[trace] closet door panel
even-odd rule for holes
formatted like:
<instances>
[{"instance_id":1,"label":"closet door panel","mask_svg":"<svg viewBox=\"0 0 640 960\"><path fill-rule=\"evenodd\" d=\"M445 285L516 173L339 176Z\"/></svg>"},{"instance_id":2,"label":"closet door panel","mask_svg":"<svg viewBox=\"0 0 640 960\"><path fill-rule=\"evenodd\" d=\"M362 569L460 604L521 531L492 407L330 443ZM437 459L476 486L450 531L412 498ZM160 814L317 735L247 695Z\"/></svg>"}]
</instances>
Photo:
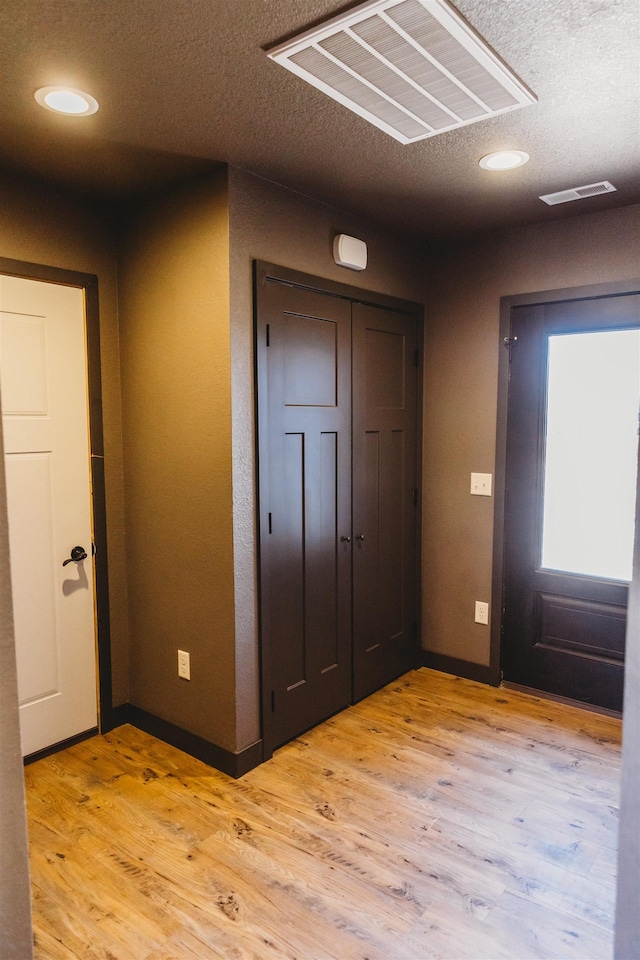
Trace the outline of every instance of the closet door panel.
<instances>
[{"instance_id":1,"label":"closet door panel","mask_svg":"<svg viewBox=\"0 0 640 960\"><path fill-rule=\"evenodd\" d=\"M416 484L417 317L355 302L352 317L353 369L353 518L354 541L353 570L353 694L356 701L416 665L416 543L414 491Z\"/></svg>"},{"instance_id":2,"label":"closet door panel","mask_svg":"<svg viewBox=\"0 0 640 960\"><path fill-rule=\"evenodd\" d=\"M349 301L265 279L259 291L257 330L260 498L261 621L263 645L264 740L267 752L347 705L351 692L351 544L340 539L351 532L351 310Z\"/></svg>"}]
</instances>

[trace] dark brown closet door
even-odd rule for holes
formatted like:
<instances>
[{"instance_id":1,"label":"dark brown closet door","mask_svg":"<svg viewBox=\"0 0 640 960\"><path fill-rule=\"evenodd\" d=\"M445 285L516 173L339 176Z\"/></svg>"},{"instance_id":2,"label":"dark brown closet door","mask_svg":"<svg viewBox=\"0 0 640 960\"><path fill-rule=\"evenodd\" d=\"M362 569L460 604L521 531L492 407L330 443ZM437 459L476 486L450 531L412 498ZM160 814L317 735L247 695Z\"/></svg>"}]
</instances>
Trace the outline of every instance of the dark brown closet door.
<instances>
[{"instance_id":1,"label":"dark brown closet door","mask_svg":"<svg viewBox=\"0 0 640 960\"><path fill-rule=\"evenodd\" d=\"M416 665L416 475L417 317L386 309L354 303L352 319L353 355L353 644L353 699L357 701Z\"/></svg>"},{"instance_id":2,"label":"dark brown closet door","mask_svg":"<svg viewBox=\"0 0 640 960\"><path fill-rule=\"evenodd\" d=\"M349 704L351 691L351 302L264 278L258 289L257 347L260 469L260 552L265 756L279 745Z\"/></svg>"}]
</instances>

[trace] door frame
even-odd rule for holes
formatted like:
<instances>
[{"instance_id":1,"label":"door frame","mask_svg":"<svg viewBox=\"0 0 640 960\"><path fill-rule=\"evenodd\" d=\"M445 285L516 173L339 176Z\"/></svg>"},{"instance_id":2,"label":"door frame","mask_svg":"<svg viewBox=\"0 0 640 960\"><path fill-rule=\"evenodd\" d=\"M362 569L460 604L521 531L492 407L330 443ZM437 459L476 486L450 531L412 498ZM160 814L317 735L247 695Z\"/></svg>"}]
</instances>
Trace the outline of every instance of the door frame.
<instances>
[{"instance_id":1,"label":"door frame","mask_svg":"<svg viewBox=\"0 0 640 960\"><path fill-rule=\"evenodd\" d=\"M516 307L542 305L555 302L584 300L640 293L640 278L556 289L503 297L500 301L498 383L495 469L494 486L494 519L491 626L490 631L490 683L498 686L502 679L504 584L504 555L507 447L507 424L509 393L509 341L511 326L512 309Z\"/></svg>"},{"instance_id":2,"label":"door frame","mask_svg":"<svg viewBox=\"0 0 640 960\"><path fill-rule=\"evenodd\" d=\"M256 497L257 587L257 613L259 649L260 699L260 718L264 760L270 759L272 752L265 744L264 730L269 726L269 710L270 688L265 668L265 652L263 646L261 581L260 566L260 503L259 488L260 466L260 440L264 441L260 434L260 425L258 417L259 387L263 383L257 339L258 331L259 289L268 280L367 305L405 312L417 316L417 384L416 407L416 482L418 493L416 508L416 566L415 575L417 627L415 641L415 668L422 666L421 624L422 516L422 449L423 415L424 329L424 306L417 302L399 298L309 274L260 260L253 260L253 324L254 380L255 468Z\"/></svg>"},{"instance_id":3,"label":"door frame","mask_svg":"<svg viewBox=\"0 0 640 960\"><path fill-rule=\"evenodd\" d=\"M95 545L94 567L98 689L98 729L103 733L112 729L117 723L113 706L109 603L106 500L105 483L99 315L98 279L95 275L0 257L0 274L79 288L84 292L87 359L90 468L92 496L93 541ZM84 733L53 746L26 757L29 763L85 737Z\"/></svg>"}]
</instances>

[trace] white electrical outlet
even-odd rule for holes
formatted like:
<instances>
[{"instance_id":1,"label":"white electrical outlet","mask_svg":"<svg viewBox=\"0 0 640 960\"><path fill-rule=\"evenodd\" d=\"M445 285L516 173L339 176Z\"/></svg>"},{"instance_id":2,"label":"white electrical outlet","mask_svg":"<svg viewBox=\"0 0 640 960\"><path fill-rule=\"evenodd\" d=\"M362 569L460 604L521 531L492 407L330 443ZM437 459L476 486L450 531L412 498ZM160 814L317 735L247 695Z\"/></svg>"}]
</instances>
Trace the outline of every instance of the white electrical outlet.
<instances>
[{"instance_id":1,"label":"white electrical outlet","mask_svg":"<svg viewBox=\"0 0 640 960\"><path fill-rule=\"evenodd\" d=\"M178 650L178 676L183 679L190 680L190 655L187 651Z\"/></svg>"},{"instance_id":2,"label":"white electrical outlet","mask_svg":"<svg viewBox=\"0 0 640 960\"><path fill-rule=\"evenodd\" d=\"M488 496L492 495L492 474L471 473L471 478L470 493L473 495Z\"/></svg>"},{"instance_id":3,"label":"white electrical outlet","mask_svg":"<svg viewBox=\"0 0 640 960\"><path fill-rule=\"evenodd\" d=\"M481 601L475 601L475 622L484 625L488 625L489 621L489 603Z\"/></svg>"}]
</instances>

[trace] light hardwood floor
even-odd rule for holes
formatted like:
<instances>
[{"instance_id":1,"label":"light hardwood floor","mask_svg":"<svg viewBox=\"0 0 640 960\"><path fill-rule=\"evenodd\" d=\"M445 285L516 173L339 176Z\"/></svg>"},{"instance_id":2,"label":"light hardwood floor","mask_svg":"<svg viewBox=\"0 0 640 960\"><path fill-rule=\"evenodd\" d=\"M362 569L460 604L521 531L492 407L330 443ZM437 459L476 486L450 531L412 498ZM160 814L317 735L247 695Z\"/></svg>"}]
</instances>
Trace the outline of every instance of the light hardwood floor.
<instances>
[{"instance_id":1,"label":"light hardwood floor","mask_svg":"<svg viewBox=\"0 0 640 960\"><path fill-rule=\"evenodd\" d=\"M620 733L620 721L513 692L496 689L422 669L408 675L279 750L273 759L237 782L128 725L33 764L26 769L37 960L208 960L366 960L575 958L589 960L612 957Z\"/></svg>"}]
</instances>

